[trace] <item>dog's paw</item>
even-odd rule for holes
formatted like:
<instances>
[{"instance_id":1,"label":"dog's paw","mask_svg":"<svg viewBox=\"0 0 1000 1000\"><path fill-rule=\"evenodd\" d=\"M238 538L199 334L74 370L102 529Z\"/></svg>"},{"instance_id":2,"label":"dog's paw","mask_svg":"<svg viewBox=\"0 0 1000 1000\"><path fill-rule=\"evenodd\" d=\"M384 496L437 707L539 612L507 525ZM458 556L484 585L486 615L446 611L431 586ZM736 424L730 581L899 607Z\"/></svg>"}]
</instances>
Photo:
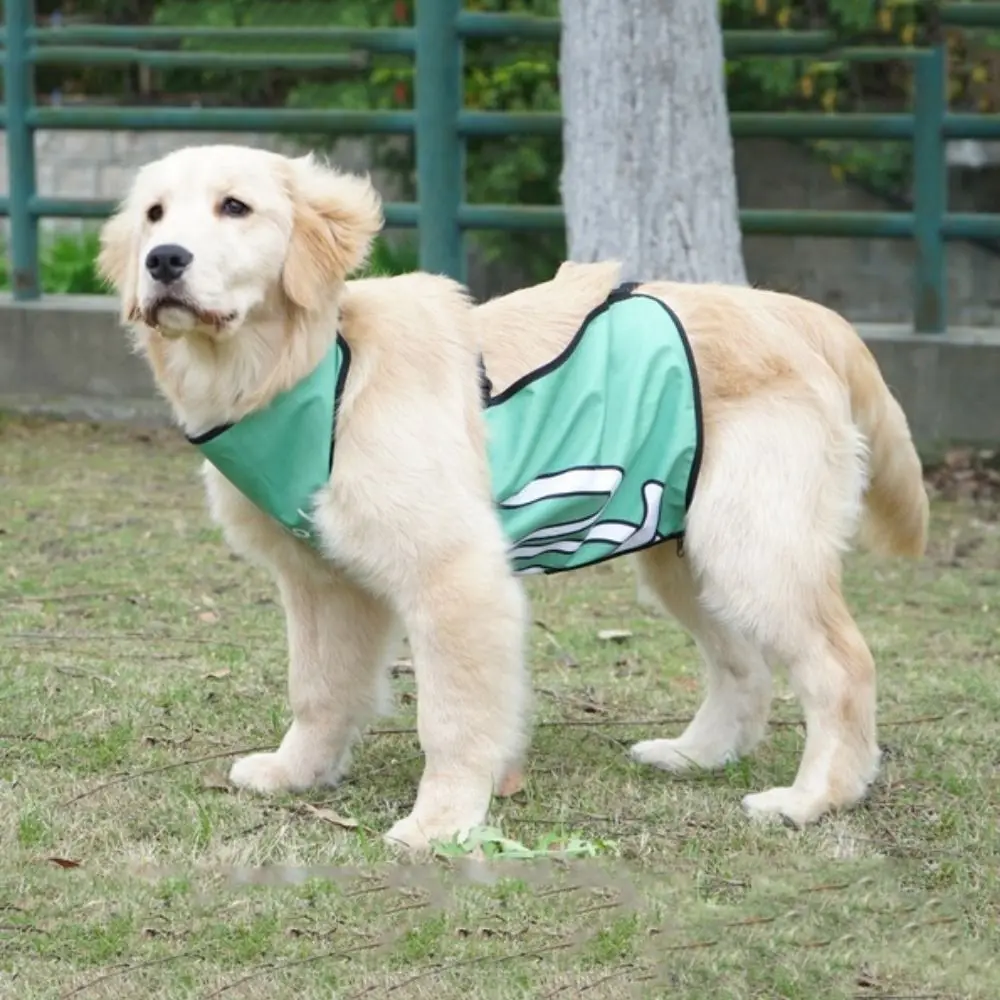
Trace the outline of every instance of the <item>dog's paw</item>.
<instances>
[{"instance_id":1,"label":"dog's paw","mask_svg":"<svg viewBox=\"0 0 1000 1000\"><path fill-rule=\"evenodd\" d=\"M260 793L271 794L283 791L298 791L309 787L314 782L301 780L300 776L293 775L278 753L258 753L236 760L230 769L229 780L233 785Z\"/></svg>"},{"instance_id":2,"label":"dog's paw","mask_svg":"<svg viewBox=\"0 0 1000 1000\"><path fill-rule=\"evenodd\" d=\"M694 771L718 769L736 758L735 752L727 752L709 747L701 747L686 743L679 739L655 739L639 742L632 746L630 753L632 759L638 763L653 766L677 774L689 773Z\"/></svg>"},{"instance_id":3,"label":"dog's paw","mask_svg":"<svg viewBox=\"0 0 1000 1000\"><path fill-rule=\"evenodd\" d=\"M437 819L423 820L413 813L395 823L382 839L392 847L415 853L424 853L430 851L436 843L448 843L465 840L474 829L481 825L481 817L475 820L463 821L453 817L441 817Z\"/></svg>"},{"instance_id":4,"label":"dog's paw","mask_svg":"<svg viewBox=\"0 0 1000 1000\"><path fill-rule=\"evenodd\" d=\"M791 787L776 787L763 792L745 796L742 801L742 807L751 819L760 822L780 823L796 828L801 828L817 821L828 809L828 802L811 795L807 795Z\"/></svg>"},{"instance_id":5,"label":"dog's paw","mask_svg":"<svg viewBox=\"0 0 1000 1000\"><path fill-rule=\"evenodd\" d=\"M448 839L448 834L434 833L426 829L410 815L402 820L397 821L383 837L384 841L391 847L397 850L417 854L429 853L434 840Z\"/></svg>"}]
</instances>

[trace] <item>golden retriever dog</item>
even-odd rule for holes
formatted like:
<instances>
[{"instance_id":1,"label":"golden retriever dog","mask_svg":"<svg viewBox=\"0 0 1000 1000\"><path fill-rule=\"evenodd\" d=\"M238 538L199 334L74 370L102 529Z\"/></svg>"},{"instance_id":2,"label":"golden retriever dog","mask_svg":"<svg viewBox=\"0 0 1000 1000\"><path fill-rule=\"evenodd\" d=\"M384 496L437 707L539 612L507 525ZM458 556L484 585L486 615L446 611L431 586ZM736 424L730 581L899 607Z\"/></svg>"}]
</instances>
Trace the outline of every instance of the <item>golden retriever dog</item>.
<instances>
[{"instance_id":1,"label":"golden retriever dog","mask_svg":"<svg viewBox=\"0 0 1000 1000\"><path fill-rule=\"evenodd\" d=\"M403 631L410 640L418 692L417 730L426 761L412 810L386 836L413 849L460 834L486 821L492 796L516 785L527 747L526 604L491 485L480 364L498 395L560 356L619 281L616 263L565 264L552 281L474 306L459 283L426 273L349 281L383 223L379 197L366 178L341 173L317 161L235 146L184 148L144 167L102 234L101 270L120 295L123 316L186 436L202 443L259 415L314 378L335 349L344 357L326 449L333 454L303 516L315 534L289 530L207 460L203 474L212 513L233 550L268 568L276 579L287 620L291 725L277 750L237 759L229 774L234 785L264 793L334 783L345 772L352 744L383 703L389 658ZM793 783L746 796L742 806L753 817L805 824L861 801L879 766L874 660L841 594L841 557L855 536L881 552L917 557L925 548L929 507L907 422L866 347L848 323L826 308L789 295L747 288L654 281L636 292L669 307L685 332L695 367L703 433L699 470L680 542L666 541L630 553L642 586L694 637L707 670L705 701L680 737L650 739L633 747L634 760L674 772L718 767L752 751L768 727L772 664L784 664L804 712L807 742ZM238 454L251 467L265 458ZM276 451L298 447L289 436Z\"/></svg>"}]
</instances>

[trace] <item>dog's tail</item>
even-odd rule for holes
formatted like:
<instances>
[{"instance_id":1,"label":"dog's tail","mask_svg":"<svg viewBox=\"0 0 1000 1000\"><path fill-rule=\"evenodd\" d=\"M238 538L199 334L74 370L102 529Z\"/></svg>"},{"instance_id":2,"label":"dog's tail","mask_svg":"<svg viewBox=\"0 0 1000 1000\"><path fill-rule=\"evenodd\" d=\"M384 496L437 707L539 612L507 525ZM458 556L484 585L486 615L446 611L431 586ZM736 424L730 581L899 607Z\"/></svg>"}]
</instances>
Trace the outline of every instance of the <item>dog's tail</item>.
<instances>
[{"instance_id":1,"label":"dog's tail","mask_svg":"<svg viewBox=\"0 0 1000 1000\"><path fill-rule=\"evenodd\" d=\"M929 516L929 502L923 478L922 464L915 447L904 411L887 386L872 354L856 332L850 327L852 336L843 359L843 376L849 389L853 418L868 442L868 482L860 531L860 541L868 548L884 554L917 557L922 556L926 550Z\"/></svg>"}]
</instances>

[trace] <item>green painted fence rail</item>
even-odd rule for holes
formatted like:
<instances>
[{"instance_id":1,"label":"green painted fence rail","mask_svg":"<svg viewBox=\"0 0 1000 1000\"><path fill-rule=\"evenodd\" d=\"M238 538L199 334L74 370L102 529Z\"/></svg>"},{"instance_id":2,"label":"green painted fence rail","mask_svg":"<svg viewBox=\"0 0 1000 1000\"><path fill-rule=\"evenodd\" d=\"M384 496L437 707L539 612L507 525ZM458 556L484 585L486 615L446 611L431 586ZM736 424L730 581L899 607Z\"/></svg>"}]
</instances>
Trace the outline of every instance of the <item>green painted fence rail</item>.
<instances>
[{"instance_id":1,"label":"green painted fence rail","mask_svg":"<svg viewBox=\"0 0 1000 1000\"><path fill-rule=\"evenodd\" d=\"M14 295L17 300L38 299L38 223L43 217L104 219L114 203L37 195L33 132L43 129L230 131L294 133L415 135L419 202L386 205L387 225L417 228L421 267L463 278L465 265L463 232L474 229L545 230L565 225L560 207L464 203L464 139L476 136L559 135L560 114L487 112L463 109L462 44L465 39L559 40L559 20L461 10L461 0L423 0L415 28L193 28L105 25L37 26L33 0L5 0L0 52L5 96L0 122L8 137L9 197L0 198L0 216L10 217L10 253ZM914 192L912 212L849 212L744 209L740 213L741 228L747 234L908 239L916 244L913 323L918 332L943 333L947 313L945 251L948 240L1000 238L1000 214L948 213L945 143L948 139L1000 139L1000 116L948 113L946 50L939 31L933 30L927 47L900 48L843 45L828 31L725 31L724 46L728 57L822 55L855 61L909 60L916 82L913 113L873 114L733 113L730 124L734 137L895 140L914 144ZM275 67L364 71L371 53L407 54L415 58L415 108L411 111L371 111L176 107L38 106L33 98L35 65L141 65L153 68L260 69ZM1000 2L951 2L935 6L936 24L1000 29ZM245 44L240 53L150 48L188 42ZM275 47L308 43L312 52L275 54ZM330 49L316 54L317 42Z\"/></svg>"}]
</instances>

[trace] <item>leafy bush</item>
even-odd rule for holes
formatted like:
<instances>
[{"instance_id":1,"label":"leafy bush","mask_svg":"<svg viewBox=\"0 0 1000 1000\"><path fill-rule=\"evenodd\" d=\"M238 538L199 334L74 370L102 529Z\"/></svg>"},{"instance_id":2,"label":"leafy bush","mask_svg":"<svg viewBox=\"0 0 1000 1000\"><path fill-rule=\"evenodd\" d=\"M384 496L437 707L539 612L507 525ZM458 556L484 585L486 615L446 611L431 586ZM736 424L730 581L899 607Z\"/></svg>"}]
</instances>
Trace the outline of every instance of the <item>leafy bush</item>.
<instances>
[{"instance_id":1,"label":"leafy bush","mask_svg":"<svg viewBox=\"0 0 1000 1000\"><path fill-rule=\"evenodd\" d=\"M40 280L43 292L49 294L106 294L108 290L104 285L96 269L96 259L99 247L97 232L89 232L82 235L62 234L41 242L39 258ZM0 247L0 289L10 291L9 259L5 247Z\"/></svg>"},{"instance_id":2,"label":"leafy bush","mask_svg":"<svg viewBox=\"0 0 1000 1000\"><path fill-rule=\"evenodd\" d=\"M359 68L303 72L288 68L249 72L182 70L141 72L134 67L121 69L46 66L38 68L39 90L74 94L113 93L119 100L239 106L337 107L351 109L409 108L413 101L413 65L408 56L375 53ZM811 58L746 58L727 61L728 100L732 111L878 111L903 109L912 100L912 61L847 62L835 57ZM112 23L150 23L180 26L307 26L382 27L413 24L416 0L107 0L37 0L42 16L60 9L64 17ZM932 4L917 0L719 0L725 29L831 30L846 44L913 46L922 44ZM535 42L473 40L465 45L465 105L482 110L554 111L559 109L557 49L555 45ZM467 199L471 202L558 204L562 155L559 137L472 138L467 145ZM995 112L1000 106L1000 63L996 58L997 33L948 28L950 96L953 107ZM912 166L910 144L893 142L819 141L808 145L828 160L835 178L851 175L888 194L908 190ZM491 256L516 260L532 278L548 275L565 251L563 233L475 233L472 238ZM404 198L415 197L413 145L409 140L372 139L377 163L401 177ZM466 9L557 16L559 0L464 0ZM274 42L235 42L228 49L243 52L255 46L273 54ZM329 146L330 136L301 136L305 146ZM327 51L326 42L296 47L295 52ZM208 43L187 39L184 48L205 51ZM227 48L211 42L213 51Z\"/></svg>"},{"instance_id":3,"label":"leafy bush","mask_svg":"<svg viewBox=\"0 0 1000 1000\"><path fill-rule=\"evenodd\" d=\"M389 276L409 273L418 269L419 258L415 240L409 239L391 242L382 237L375 239L368 262L357 276Z\"/></svg>"}]
</instances>

